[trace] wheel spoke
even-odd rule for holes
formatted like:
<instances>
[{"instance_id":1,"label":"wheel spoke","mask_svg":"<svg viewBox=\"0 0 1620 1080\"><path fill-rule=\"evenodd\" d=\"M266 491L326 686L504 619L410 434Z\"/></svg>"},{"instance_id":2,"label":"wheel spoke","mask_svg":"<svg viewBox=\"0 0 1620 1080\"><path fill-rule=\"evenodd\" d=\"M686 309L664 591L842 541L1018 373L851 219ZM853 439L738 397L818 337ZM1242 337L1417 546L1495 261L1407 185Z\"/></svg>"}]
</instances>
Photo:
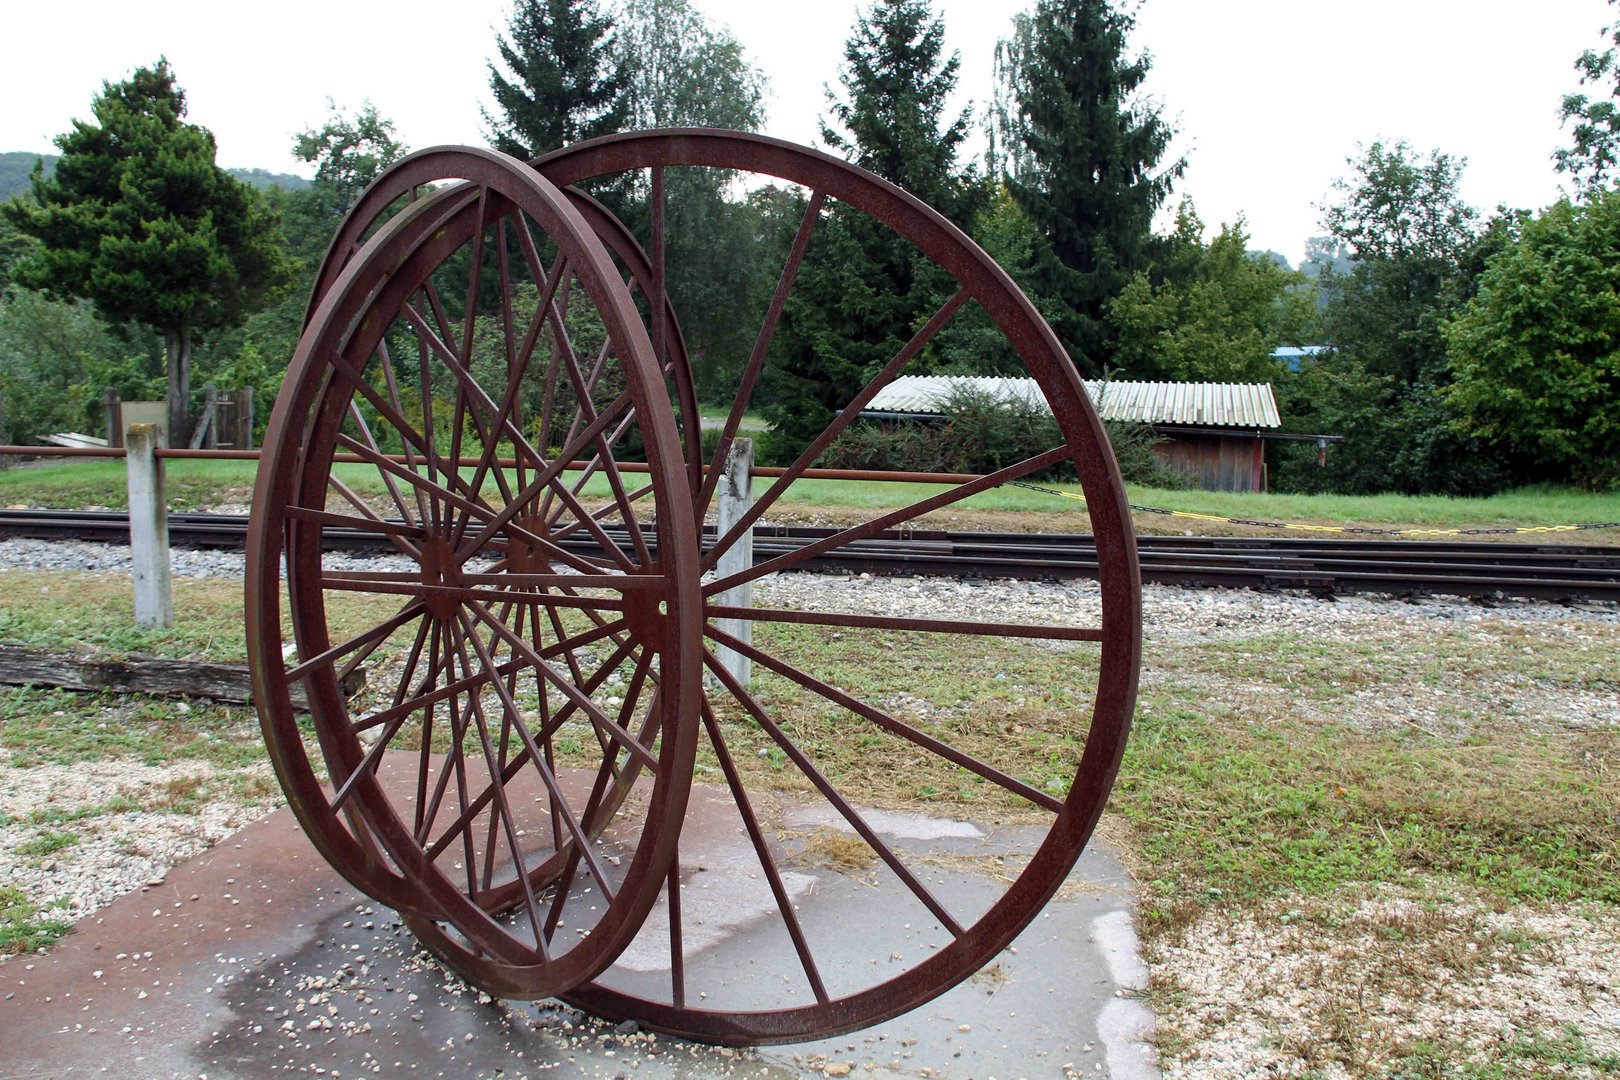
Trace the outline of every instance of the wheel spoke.
<instances>
[{"instance_id":1,"label":"wheel spoke","mask_svg":"<svg viewBox=\"0 0 1620 1080\"><path fill-rule=\"evenodd\" d=\"M339 658L359 648L385 640L403 625L422 616L427 611L424 603L414 600L409 602L394 616L372 628L324 650L315 656L303 661L285 671L284 677L289 684L317 668L329 665Z\"/></svg>"},{"instance_id":2,"label":"wheel spoke","mask_svg":"<svg viewBox=\"0 0 1620 1080\"><path fill-rule=\"evenodd\" d=\"M854 714L861 716L876 726L979 776L1030 802L1054 813L1061 813L1064 808L1063 802L1020 781L969 755L810 675L802 670L713 627L705 627L706 636Z\"/></svg>"},{"instance_id":3,"label":"wheel spoke","mask_svg":"<svg viewBox=\"0 0 1620 1080\"><path fill-rule=\"evenodd\" d=\"M577 453L633 402L627 391L597 417L581 436L564 447L555 461L537 468L536 474L522 490L499 512L492 512L483 528L458 550L458 561L465 562L504 528L541 492L553 487L562 473L570 466L573 455ZM617 545L611 545L616 553Z\"/></svg>"},{"instance_id":4,"label":"wheel spoke","mask_svg":"<svg viewBox=\"0 0 1620 1080\"><path fill-rule=\"evenodd\" d=\"M490 786L495 801L495 815L499 816L525 900L525 905L535 936L535 950L543 959L546 955L537 902L522 851L517 828L505 790L505 784L500 778L502 771L489 735L487 718L480 697L474 694L471 699L481 747L492 778ZM466 654L466 642L470 639L480 663L487 672L494 669L495 665L482 640L473 630L463 612L458 617L462 632L456 646L465 670L471 666ZM521 721L518 715L518 707L499 678L493 684L501 701L504 716L503 729L508 721L521 732ZM485 857L493 855L494 846L490 843Z\"/></svg>"},{"instance_id":5,"label":"wheel spoke","mask_svg":"<svg viewBox=\"0 0 1620 1080\"><path fill-rule=\"evenodd\" d=\"M812 231L818 221L825 197L821 190L813 193L797 231L791 249L768 307L765 318L746 366L733 404L716 447L714 458L697 500L697 518L701 521L707 512L723 471L724 464L760 375L781 315L807 249Z\"/></svg>"},{"instance_id":6,"label":"wheel spoke","mask_svg":"<svg viewBox=\"0 0 1620 1080\"><path fill-rule=\"evenodd\" d=\"M356 517L294 505L285 508L288 517L321 525L386 536L395 536L419 541L427 537L428 531L420 525L409 525L390 521L374 514L364 517Z\"/></svg>"},{"instance_id":7,"label":"wheel spoke","mask_svg":"<svg viewBox=\"0 0 1620 1080\"><path fill-rule=\"evenodd\" d=\"M865 842L953 937L962 937L963 929L925 885L908 869L895 853L770 717L758 700L743 687L710 650L704 649L705 665L822 794ZM718 634L716 639L739 652L741 643Z\"/></svg>"},{"instance_id":8,"label":"wheel spoke","mask_svg":"<svg viewBox=\"0 0 1620 1080\"><path fill-rule=\"evenodd\" d=\"M804 972L818 1003L826 1003L829 998L790 897L787 892L740 775L708 701L702 701L702 722L710 740L736 807L745 827Z\"/></svg>"},{"instance_id":9,"label":"wheel spoke","mask_svg":"<svg viewBox=\"0 0 1620 1080\"><path fill-rule=\"evenodd\" d=\"M513 724L529 755L529 760L561 812L573 841L602 890L605 899L610 901L615 891L590 848L588 839L575 816L569 808L557 780L544 761L544 755L518 714L515 703L503 698L503 704L514 712ZM474 644L486 664L491 663L481 645L480 639L473 637ZM497 681L495 687L498 694L504 694L504 685Z\"/></svg>"},{"instance_id":10,"label":"wheel spoke","mask_svg":"<svg viewBox=\"0 0 1620 1080\"><path fill-rule=\"evenodd\" d=\"M997 623L984 623L882 616L868 616L839 612L819 612L751 607L745 608L706 604L704 609L705 619L726 619L828 626L942 633L961 636L981 636L1044 640L1101 642L1104 636L1099 628Z\"/></svg>"},{"instance_id":11,"label":"wheel spoke","mask_svg":"<svg viewBox=\"0 0 1620 1080\"><path fill-rule=\"evenodd\" d=\"M406 411L400 395L392 360L385 340L379 340L377 348L380 366L383 372L390 400L398 414L404 415ZM424 500L422 490L417 488L413 490L414 501L417 505L420 521L430 521L428 508ZM418 466L409 444L401 440L407 467L414 471ZM415 524L408 515L402 515L406 521Z\"/></svg>"},{"instance_id":12,"label":"wheel spoke","mask_svg":"<svg viewBox=\"0 0 1620 1080\"><path fill-rule=\"evenodd\" d=\"M551 719L542 714L542 728L534 739L544 747L549 747L553 737L576 707L570 702ZM486 790L468 804L461 817L451 826L446 835L451 836L468 821L476 817L489 803L493 793ZM598 670L592 681L584 687L587 693L594 692L629 651L628 645ZM527 745L502 768L501 783L508 783L531 759L529 750ZM587 830L594 832L597 827L591 816L591 804L587 803L586 814L581 818ZM560 849L563 837L559 834L554 837L554 847ZM437 850L429 850L430 857L436 857ZM612 761L605 761L604 768L609 768ZM544 694L539 698L544 709ZM503 673L509 665L501 665Z\"/></svg>"},{"instance_id":13,"label":"wheel spoke","mask_svg":"<svg viewBox=\"0 0 1620 1080\"><path fill-rule=\"evenodd\" d=\"M882 515L860 525L849 528L724 578L710 582L702 588L706 597L802 562L834 548L875 535L893 526L1053 465L1072 457L1072 449L1064 445L905 507ZM711 554L719 553L718 545ZM705 563L712 561L706 555Z\"/></svg>"},{"instance_id":14,"label":"wheel spoke","mask_svg":"<svg viewBox=\"0 0 1620 1080\"><path fill-rule=\"evenodd\" d=\"M869 403L944 327L969 298L967 290L959 291L925 324L852 401L848 403L831 423L716 544L704 558L702 565L704 570L712 569L724 551L737 541L743 532L762 516L799 476L817 460L826 448L866 407Z\"/></svg>"},{"instance_id":15,"label":"wheel spoke","mask_svg":"<svg viewBox=\"0 0 1620 1080\"><path fill-rule=\"evenodd\" d=\"M582 711L589 721L600 730L605 729L626 745L626 749L634 756L639 758L656 776L659 766L657 759L615 721L604 713L577 687L557 671L519 636L514 634L479 604L474 603L470 606L474 614L484 621L536 670L540 672Z\"/></svg>"},{"instance_id":16,"label":"wheel spoke","mask_svg":"<svg viewBox=\"0 0 1620 1080\"><path fill-rule=\"evenodd\" d=\"M354 507L364 516L380 524L386 524L384 520L371 509L359 495L334 476L329 477L329 487L338 492L344 500ZM404 554L413 559L420 559L420 549L414 544L391 530L381 530L388 538L390 543Z\"/></svg>"}]
</instances>

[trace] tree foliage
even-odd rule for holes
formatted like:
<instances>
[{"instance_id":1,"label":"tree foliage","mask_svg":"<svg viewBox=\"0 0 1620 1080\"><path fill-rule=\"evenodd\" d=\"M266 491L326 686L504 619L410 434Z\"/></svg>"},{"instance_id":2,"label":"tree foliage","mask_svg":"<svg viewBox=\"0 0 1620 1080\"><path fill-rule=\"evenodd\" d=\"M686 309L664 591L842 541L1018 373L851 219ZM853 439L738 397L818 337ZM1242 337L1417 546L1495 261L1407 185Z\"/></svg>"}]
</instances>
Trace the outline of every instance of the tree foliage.
<instances>
[{"instance_id":1,"label":"tree foliage","mask_svg":"<svg viewBox=\"0 0 1620 1080\"><path fill-rule=\"evenodd\" d=\"M767 253L758 248L758 214L733 188L734 174L719 169L687 168L664 171L666 286L677 313L700 393L709 400L726 396L750 350L755 328L737 314L757 290L755 279L765 265ZM713 25L686 0L623 0L615 9L618 31L615 49L628 74L625 86L626 125L635 128L704 127L756 132L763 123L766 81L728 30ZM649 178L642 173L604 196L638 233L650 237L651 215Z\"/></svg>"},{"instance_id":2,"label":"tree foliage","mask_svg":"<svg viewBox=\"0 0 1620 1080\"><path fill-rule=\"evenodd\" d=\"M1311 432L1343 435L1346 439L1329 453L1327 468L1311 472L1311 483L1342 491L1476 495L1496 490L1513 480L1516 463L1458 428L1455 406L1446 393L1452 379L1441 326L1469 297L1483 251L1498 242L1495 229L1481 229L1478 213L1461 200L1458 188L1464 161L1437 151L1420 156L1405 142L1374 142L1348 161L1352 172L1335 184L1340 199L1323 213L1330 241L1350 253L1350 273L1325 270L1318 279L1326 299L1322 313L1323 339L1334 351L1306 364L1298 375L1284 380L1280 402L1293 425Z\"/></svg>"},{"instance_id":3,"label":"tree foliage","mask_svg":"<svg viewBox=\"0 0 1620 1080\"><path fill-rule=\"evenodd\" d=\"M1040 0L1028 40L1020 46L1017 35L1004 44L1011 54L1003 69L1019 82L1011 89L1018 105L1017 139L1029 156L1027 176L1010 175L1011 193L1044 238L1034 258L1039 290L1062 302L1054 328L1083 372L1099 374L1112 358L1113 340L1105 310L1138 271L1149 269L1155 253L1151 222L1185 168L1185 159L1165 160L1174 131L1154 104L1139 97L1151 59L1126 55L1134 17L1106 0Z\"/></svg>"},{"instance_id":4,"label":"tree foliage","mask_svg":"<svg viewBox=\"0 0 1620 1080\"><path fill-rule=\"evenodd\" d=\"M763 410L774 425L775 454L795 453L828 426L839 409L903 347L949 296L944 273L884 224L839 202L822 214L787 308L765 384L770 397ZM947 117L946 99L955 86L958 57L943 55L943 27L926 0L876 0L858 15L846 45L841 97L829 93L831 118L823 123L823 138L850 159L947 211L968 209L968 188L958 172L955 154L967 129L967 116ZM916 374L942 362L938 340L906 370Z\"/></svg>"},{"instance_id":5,"label":"tree foliage","mask_svg":"<svg viewBox=\"0 0 1620 1080\"><path fill-rule=\"evenodd\" d=\"M1139 271L1109 307L1109 317L1118 339L1116 362L1124 377L1186 381L1269 382L1279 371L1271 352L1281 344L1310 340L1315 320L1314 293L1301 274L1283 269L1267 256L1247 251L1248 238L1241 219L1234 225L1223 225L1217 236L1205 245L1202 224L1190 203L1184 200L1163 261L1176 269L1157 285L1146 271Z\"/></svg>"},{"instance_id":6,"label":"tree foliage","mask_svg":"<svg viewBox=\"0 0 1620 1080\"><path fill-rule=\"evenodd\" d=\"M492 144L498 150L527 160L566 144L618 131L626 126L629 115L630 60L619 47L612 18L601 12L594 0L517 0L505 35L496 36L501 63L489 63L490 85L498 112L483 111Z\"/></svg>"},{"instance_id":7,"label":"tree foliage","mask_svg":"<svg viewBox=\"0 0 1620 1080\"><path fill-rule=\"evenodd\" d=\"M320 201L330 208L334 217L341 217L359 198L364 189L386 169L408 153L408 147L397 138L393 122L381 116L371 102L367 101L350 117L328 99L329 117L320 129L307 129L295 137L293 151L296 157L317 167L313 186Z\"/></svg>"},{"instance_id":8,"label":"tree foliage","mask_svg":"<svg viewBox=\"0 0 1620 1080\"><path fill-rule=\"evenodd\" d=\"M1620 195L1612 190L1595 192L1582 205L1563 200L1533 218L1519 222L1509 243L1491 258L1482 275L1477 294L1445 329L1454 380L1449 391L1467 430L1531 453L1539 464L1595 488L1620 483Z\"/></svg>"},{"instance_id":9,"label":"tree foliage","mask_svg":"<svg viewBox=\"0 0 1620 1080\"><path fill-rule=\"evenodd\" d=\"M111 323L133 321L150 325L165 335L171 438L182 438L186 430L191 345L194 335L236 324L282 282L284 274L276 222L255 192L216 166L214 137L205 129L185 122L186 98L165 60L120 83L106 83L92 106L95 122L75 121L73 130L56 138L62 155L52 180L36 172L32 184L33 202L12 202L3 211L21 231L41 242L39 248L13 266L14 281L64 297L89 299Z\"/></svg>"},{"instance_id":10,"label":"tree foliage","mask_svg":"<svg viewBox=\"0 0 1620 1080\"><path fill-rule=\"evenodd\" d=\"M641 129L687 126L756 131L763 121L763 103L767 82L763 74L749 62L741 45L726 28L713 26L688 0L621 0L616 9L620 28L615 54L626 69L626 127Z\"/></svg>"},{"instance_id":11,"label":"tree foliage","mask_svg":"<svg viewBox=\"0 0 1620 1080\"><path fill-rule=\"evenodd\" d=\"M950 216L961 219L963 186L956 158L969 129L970 112L965 110L953 117L947 115L947 100L957 84L960 56L943 54L944 24L933 12L930 0L878 0L866 11L857 13L855 25L844 49L844 64L839 74L842 96L828 90L828 117L821 122L821 136L827 147L908 191Z\"/></svg>"},{"instance_id":12,"label":"tree foliage","mask_svg":"<svg viewBox=\"0 0 1620 1080\"><path fill-rule=\"evenodd\" d=\"M1560 106L1560 122L1570 126L1571 145L1555 150L1553 156L1557 170L1571 175L1580 191L1588 193L1600 190L1609 182L1620 162L1620 21L1603 30L1610 45L1602 50L1585 50L1574 64L1581 87L1598 90L1596 97L1580 89L1565 95Z\"/></svg>"},{"instance_id":13,"label":"tree foliage","mask_svg":"<svg viewBox=\"0 0 1620 1080\"><path fill-rule=\"evenodd\" d=\"M66 430L97 432L91 413L101 402L104 387L112 386L131 398L146 398L162 390L162 372L133 343L122 340L98 318L89 302L81 300L54 300L39 291L17 288L0 295L0 401L4 407L6 441L25 444L37 442L43 435Z\"/></svg>"}]
</instances>

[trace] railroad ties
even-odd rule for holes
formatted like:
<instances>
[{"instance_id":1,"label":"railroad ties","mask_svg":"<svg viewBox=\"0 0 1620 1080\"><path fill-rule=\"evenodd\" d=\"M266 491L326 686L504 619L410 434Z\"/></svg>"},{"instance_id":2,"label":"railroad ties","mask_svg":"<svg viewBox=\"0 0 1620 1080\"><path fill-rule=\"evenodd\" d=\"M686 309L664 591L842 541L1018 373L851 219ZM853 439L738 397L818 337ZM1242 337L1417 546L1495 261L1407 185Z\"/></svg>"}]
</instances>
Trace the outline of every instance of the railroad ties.
<instances>
[{"instance_id":1,"label":"railroad ties","mask_svg":"<svg viewBox=\"0 0 1620 1080\"><path fill-rule=\"evenodd\" d=\"M1306 590L1325 595L1361 593L1620 601L1620 546L1309 538L1166 536L1138 536L1143 581L1181 586ZM886 575L904 574L1042 580L1089 578L1096 573L1093 538L1084 534L1025 534L899 530L847 545L805 564L805 568ZM0 510L0 535L127 543L128 519L119 512ZM177 547L233 549L243 547L247 518L233 515L171 514L169 520L171 543ZM831 528L755 526L755 560L760 562L839 531ZM370 550L379 546L376 536L328 528L326 538L331 549Z\"/></svg>"}]
</instances>

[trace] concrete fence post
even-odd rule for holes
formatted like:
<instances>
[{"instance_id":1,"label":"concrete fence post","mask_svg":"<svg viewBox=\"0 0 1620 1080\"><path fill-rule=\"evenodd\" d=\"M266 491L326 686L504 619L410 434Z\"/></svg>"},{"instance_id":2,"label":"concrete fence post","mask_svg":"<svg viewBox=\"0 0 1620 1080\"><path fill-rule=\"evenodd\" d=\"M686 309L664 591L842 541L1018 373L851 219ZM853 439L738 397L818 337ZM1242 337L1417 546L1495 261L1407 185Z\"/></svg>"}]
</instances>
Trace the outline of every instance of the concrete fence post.
<instances>
[{"instance_id":1,"label":"concrete fence post","mask_svg":"<svg viewBox=\"0 0 1620 1080\"><path fill-rule=\"evenodd\" d=\"M132 424L125 436L130 532L136 624L146 628L167 628L173 626L173 605L165 483L163 461L154 454L160 441L160 428L154 424Z\"/></svg>"},{"instance_id":2,"label":"concrete fence post","mask_svg":"<svg viewBox=\"0 0 1620 1080\"><path fill-rule=\"evenodd\" d=\"M723 537L753 506L752 478L753 448L751 439L737 439L732 444L724 466L724 473L718 486L717 517L717 534ZM751 568L753 564L753 529L751 525L721 557L716 567L717 578L724 578ZM751 681L751 658L726 647L717 645L716 654L726 670L745 687ZM753 584L749 582L734 587L718 595L716 601L718 605L744 608L751 607ZM752 620L732 619L716 619L717 629L751 645Z\"/></svg>"},{"instance_id":3,"label":"concrete fence post","mask_svg":"<svg viewBox=\"0 0 1620 1080\"><path fill-rule=\"evenodd\" d=\"M107 445L111 447L120 447L124 446L121 401L120 393L113 387L104 388L103 403Z\"/></svg>"}]
</instances>

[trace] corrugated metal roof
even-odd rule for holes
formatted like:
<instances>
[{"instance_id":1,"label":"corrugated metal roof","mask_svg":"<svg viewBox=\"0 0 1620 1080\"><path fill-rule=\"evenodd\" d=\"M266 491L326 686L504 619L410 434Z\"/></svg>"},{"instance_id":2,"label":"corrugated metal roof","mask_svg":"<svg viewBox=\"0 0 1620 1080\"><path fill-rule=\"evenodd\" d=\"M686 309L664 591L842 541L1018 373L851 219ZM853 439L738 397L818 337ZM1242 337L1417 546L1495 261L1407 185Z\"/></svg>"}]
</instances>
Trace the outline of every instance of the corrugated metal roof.
<instances>
[{"instance_id":1,"label":"corrugated metal roof","mask_svg":"<svg viewBox=\"0 0 1620 1080\"><path fill-rule=\"evenodd\" d=\"M1084 385L1103 418L1161 424L1255 428L1274 428L1282 426L1270 383L1253 384L1087 381ZM876 395L865 411L872 413L939 413L955 386L973 387L1006 400L1045 405L1034 379L1010 377L914 376L897 378Z\"/></svg>"}]
</instances>

